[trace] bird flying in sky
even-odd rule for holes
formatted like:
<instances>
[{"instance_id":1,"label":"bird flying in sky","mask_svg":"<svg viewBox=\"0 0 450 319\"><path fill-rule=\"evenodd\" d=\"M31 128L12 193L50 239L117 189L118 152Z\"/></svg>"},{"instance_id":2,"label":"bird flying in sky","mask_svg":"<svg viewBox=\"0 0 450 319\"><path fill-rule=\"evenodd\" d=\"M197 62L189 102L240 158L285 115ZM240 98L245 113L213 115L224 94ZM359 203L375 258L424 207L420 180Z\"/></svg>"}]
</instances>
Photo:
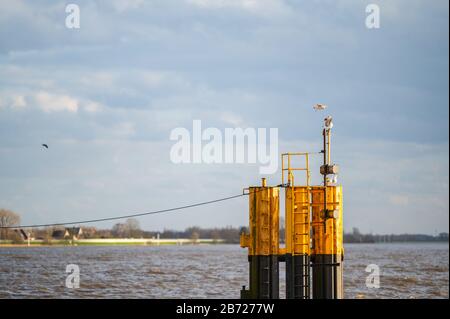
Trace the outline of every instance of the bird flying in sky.
<instances>
[{"instance_id":1,"label":"bird flying in sky","mask_svg":"<svg viewBox=\"0 0 450 319\"><path fill-rule=\"evenodd\" d=\"M49 148L47 144L43 144L41 145L47 149Z\"/></svg>"},{"instance_id":2,"label":"bird flying in sky","mask_svg":"<svg viewBox=\"0 0 450 319\"><path fill-rule=\"evenodd\" d=\"M327 105L323 104L317 104L313 106L313 108L315 111L322 110L326 109L327 107Z\"/></svg>"}]
</instances>

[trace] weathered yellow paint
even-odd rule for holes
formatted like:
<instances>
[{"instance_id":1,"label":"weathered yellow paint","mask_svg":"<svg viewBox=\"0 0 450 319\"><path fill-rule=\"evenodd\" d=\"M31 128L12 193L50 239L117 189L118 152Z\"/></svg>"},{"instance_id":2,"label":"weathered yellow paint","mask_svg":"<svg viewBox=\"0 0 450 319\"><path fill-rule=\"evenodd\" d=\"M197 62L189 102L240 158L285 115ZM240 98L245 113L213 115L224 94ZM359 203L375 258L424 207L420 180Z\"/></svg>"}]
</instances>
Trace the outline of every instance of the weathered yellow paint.
<instances>
[{"instance_id":1,"label":"weathered yellow paint","mask_svg":"<svg viewBox=\"0 0 450 319\"><path fill-rule=\"evenodd\" d=\"M286 187L285 198L285 219L286 223L285 230L286 253L294 255L305 254L310 255L310 202L309 187L305 186L296 186L294 187Z\"/></svg>"},{"instance_id":2,"label":"weathered yellow paint","mask_svg":"<svg viewBox=\"0 0 450 319\"><path fill-rule=\"evenodd\" d=\"M240 247L244 248L248 248L250 245L251 239L249 234L241 233L240 238Z\"/></svg>"},{"instance_id":3,"label":"weathered yellow paint","mask_svg":"<svg viewBox=\"0 0 450 319\"><path fill-rule=\"evenodd\" d=\"M249 187L249 234L241 235L241 247L248 247L248 255L258 255L262 256L277 255L279 251L279 189L276 187Z\"/></svg>"},{"instance_id":4,"label":"weathered yellow paint","mask_svg":"<svg viewBox=\"0 0 450 319\"><path fill-rule=\"evenodd\" d=\"M312 254L318 255L321 254L343 255L343 207L342 186L327 186L327 210L331 216L332 211L336 212L334 217L329 216L325 216L324 207L324 186L315 186L311 188L312 198L312 250Z\"/></svg>"}]
</instances>

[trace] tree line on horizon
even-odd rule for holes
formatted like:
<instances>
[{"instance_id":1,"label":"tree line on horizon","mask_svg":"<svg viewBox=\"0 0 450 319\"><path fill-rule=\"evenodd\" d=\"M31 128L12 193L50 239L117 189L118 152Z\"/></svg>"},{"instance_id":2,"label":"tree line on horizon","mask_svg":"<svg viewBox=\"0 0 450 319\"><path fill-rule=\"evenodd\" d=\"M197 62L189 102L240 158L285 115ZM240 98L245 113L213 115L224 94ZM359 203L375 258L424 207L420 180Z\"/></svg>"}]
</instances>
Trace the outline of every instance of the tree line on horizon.
<instances>
[{"instance_id":1,"label":"tree line on horizon","mask_svg":"<svg viewBox=\"0 0 450 319\"><path fill-rule=\"evenodd\" d=\"M344 233L344 243L378 243L411 242L449 242L449 234L445 232L440 233L435 236L423 234L364 234L360 232L358 228L353 228L352 233Z\"/></svg>"},{"instance_id":2,"label":"tree line on horizon","mask_svg":"<svg viewBox=\"0 0 450 319\"><path fill-rule=\"evenodd\" d=\"M52 239L64 239L64 234L73 234L72 230L81 228L80 237L87 239L112 238L137 238L184 239L208 239L219 240L223 242L236 244L240 242L240 233L249 231L247 227L236 227L228 226L220 228L203 228L196 226L189 227L184 230L177 230L165 229L162 231L150 231L141 229L139 221L133 218L129 218L124 223L117 223L110 229L98 229L95 227L50 227L29 229L25 230L13 229L0 229L0 240L10 240L17 244L25 240L24 236L30 235L32 238L42 240L47 243L51 243ZM449 242L449 233L441 233L435 236L420 234L392 234L388 235L370 234L364 234L360 232L358 228L353 228L351 233L344 233L344 243L371 243L394 242L435 242L440 241ZM15 226L20 224L20 215L8 210L0 209L0 226ZM280 230L280 239L283 240L285 235L285 231L282 227Z\"/></svg>"}]
</instances>

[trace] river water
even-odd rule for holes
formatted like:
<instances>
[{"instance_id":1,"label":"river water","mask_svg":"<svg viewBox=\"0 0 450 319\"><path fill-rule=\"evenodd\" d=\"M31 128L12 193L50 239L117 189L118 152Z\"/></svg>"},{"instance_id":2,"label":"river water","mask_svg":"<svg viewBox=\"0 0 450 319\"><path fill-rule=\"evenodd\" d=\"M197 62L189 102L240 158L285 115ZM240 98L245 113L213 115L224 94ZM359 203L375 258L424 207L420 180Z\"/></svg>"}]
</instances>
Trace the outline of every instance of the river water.
<instances>
[{"instance_id":1,"label":"river water","mask_svg":"<svg viewBox=\"0 0 450 319\"><path fill-rule=\"evenodd\" d=\"M248 274L247 251L236 245L198 245L194 246L176 246L94 247L90 246L72 247L0 247L0 298L239 298L239 292L242 285L248 285ZM449 298L449 243L406 243L404 244L345 244L344 278L346 298ZM369 274L365 268L370 264L378 265L380 272L380 288L367 288L366 279ZM80 272L79 288L66 288L66 279L70 272L66 273L68 264L76 264ZM284 263L280 267L280 275L281 295L284 296Z\"/></svg>"}]
</instances>

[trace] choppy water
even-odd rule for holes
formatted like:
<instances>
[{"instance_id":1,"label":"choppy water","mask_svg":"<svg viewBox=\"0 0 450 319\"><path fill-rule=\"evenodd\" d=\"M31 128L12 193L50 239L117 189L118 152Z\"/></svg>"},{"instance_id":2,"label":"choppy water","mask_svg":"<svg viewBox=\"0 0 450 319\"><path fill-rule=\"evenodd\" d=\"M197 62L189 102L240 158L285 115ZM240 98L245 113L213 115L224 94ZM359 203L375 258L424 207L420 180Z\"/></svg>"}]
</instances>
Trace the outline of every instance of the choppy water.
<instances>
[{"instance_id":1,"label":"choppy water","mask_svg":"<svg viewBox=\"0 0 450 319\"><path fill-rule=\"evenodd\" d=\"M0 248L0 298L239 298L239 292L242 285L248 285L248 268L246 250L234 245L213 245L209 246L111 247L34 247ZM345 249L345 298L449 298L449 247L447 243L417 244L346 244ZM80 288L76 289L65 288L67 264L77 264L80 269ZM365 270L368 264L378 264L381 272L379 289L370 289L366 287L366 278L368 274ZM280 276L284 279L284 264L280 264ZM283 290L285 285L280 281Z\"/></svg>"}]
</instances>

